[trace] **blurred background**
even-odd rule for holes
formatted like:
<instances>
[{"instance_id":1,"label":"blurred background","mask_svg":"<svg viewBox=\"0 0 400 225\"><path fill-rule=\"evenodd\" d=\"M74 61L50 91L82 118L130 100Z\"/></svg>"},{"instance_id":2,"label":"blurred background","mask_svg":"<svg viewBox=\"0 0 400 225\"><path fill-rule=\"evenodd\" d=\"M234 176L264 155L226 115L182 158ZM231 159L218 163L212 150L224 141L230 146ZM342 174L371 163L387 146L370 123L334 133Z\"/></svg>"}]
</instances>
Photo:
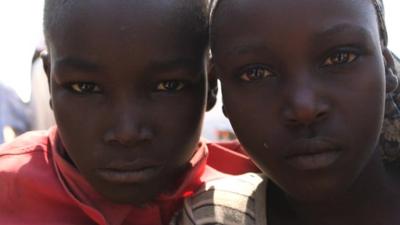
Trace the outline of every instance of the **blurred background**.
<instances>
[{"instance_id":1,"label":"blurred background","mask_svg":"<svg viewBox=\"0 0 400 225\"><path fill-rule=\"evenodd\" d=\"M42 22L43 0L0 0L0 74L0 143L10 140L19 134L28 130L37 129L46 129L53 124L53 121L49 107L48 93L46 80L41 67L41 63L37 53L44 48L42 30ZM221 99L220 95L216 107L210 112L206 114L203 136L207 139L212 140L231 140L234 136L228 121L223 115L221 109ZM389 46L391 50L399 56L400 54L400 0L384 0L386 11L386 18L389 35Z\"/></svg>"}]
</instances>

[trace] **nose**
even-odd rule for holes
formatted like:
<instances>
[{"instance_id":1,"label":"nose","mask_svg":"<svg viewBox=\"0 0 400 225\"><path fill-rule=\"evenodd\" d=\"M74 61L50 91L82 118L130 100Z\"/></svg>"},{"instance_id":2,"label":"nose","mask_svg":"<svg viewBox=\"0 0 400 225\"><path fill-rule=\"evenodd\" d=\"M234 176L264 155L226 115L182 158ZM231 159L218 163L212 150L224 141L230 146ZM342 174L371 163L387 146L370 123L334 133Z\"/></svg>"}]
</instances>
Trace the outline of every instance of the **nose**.
<instances>
[{"instance_id":1,"label":"nose","mask_svg":"<svg viewBox=\"0 0 400 225\"><path fill-rule=\"evenodd\" d=\"M110 114L112 119L111 119L109 124L111 124L104 134L104 140L107 144L120 145L126 147L130 147L138 145L145 142L151 141L153 138L153 132L146 122L144 110L145 109L132 106L126 107L115 107Z\"/></svg>"},{"instance_id":2,"label":"nose","mask_svg":"<svg viewBox=\"0 0 400 225\"><path fill-rule=\"evenodd\" d=\"M302 84L298 84L294 87L289 90L287 94L288 98L284 107L283 113L284 119L286 124L292 126L309 126L315 123L317 123L325 119L328 115L330 109L328 103L324 101L324 99L320 92L309 82L303 82Z\"/></svg>"}]
</instances>

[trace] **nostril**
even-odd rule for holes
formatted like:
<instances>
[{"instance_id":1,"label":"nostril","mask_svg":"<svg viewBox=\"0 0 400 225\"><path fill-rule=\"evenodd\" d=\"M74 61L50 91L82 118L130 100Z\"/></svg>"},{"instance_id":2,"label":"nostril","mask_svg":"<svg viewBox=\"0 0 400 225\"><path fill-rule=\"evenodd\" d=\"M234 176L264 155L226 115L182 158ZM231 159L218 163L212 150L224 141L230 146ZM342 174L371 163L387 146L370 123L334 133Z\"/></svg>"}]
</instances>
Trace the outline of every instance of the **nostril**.
<instances>
[{"instance_id":1,"label":"nostril","mask_svg":"<svg viewBox=\"0 0 400 225\"><path fill-rule=\"evenodd\" d=\"M129 147L140 145L142 143L146 142L147 140L140 137L140 136L122 137L117 135L112 138L110 138L107 140L105 140L108 145L120 146Z\"/></svg>"},{"instance_id":2,"label":"nostril","mask_svg":"<svg viewBox=\"0 0 400 225\"><path fill-rule=\"evenodd\" d=\"M296 126L294 125L299 125L300 124L298 120L294 119L287 119L287 124L289 125Z\"/></svg>"},{"instance_id":3,"label":"nostril","mask_svg":"<svg viewBox=\"0 0 400 225\"><path fill-rule=\"evenodd\" d=\"M121 143L121 141L114 139L109 139L111 140L106 140L107 144L112 145L125 145Z\"/></svg>"},{"instance_id":4,"label":"nostril","mask_svg":"<svg viewBox=\"0 0 400 225\"><path fill-rule=\"evenodd\" d=\"M152 132L148 131L146 130L148 129L138 129L140 128L134 129L117 129L113 128L115 129L110 129L104 136L104 140L107 144L112 145L120 145L129 147L130 146L138 145L142 143L150 141L153 137L153 136Z\"/></svg>"},{"instance_id":5,"label":"nostril","mask_svg":"<svg viewBox=\"0 0 400 225\"><path fill-rule=\"evenodd\" d=\"M308 118L304 117L305 118L298 116L297 118L296 116L288 117L285 119L287 125L294 126L307 126L317 122L319 122L323 120L327 117L328 113L324 111L322 111L317 113L312 116L306 117Z\"/></svg>"},{"instance_id":6,"label":"nostril","mask_svg":"<svg viewBox=\"0 0 400 225\"><path fill-rule=\"evenodd\" d=\"M317 119L321 119L321 118L325 117L326 112L325 114L325 112L321 112L317 113L316 117Z\"/></svg>"},{"instance_id":7,"label":"nostril","mask_svg":"<svg viewBox=\"0 0 400 225\"><path fill-rule=\"evenodd\" d=\"M316 121L320 121L325 119L327 117L328 113L325 111L320 111L322 112L318 112L315 118L316 118Z\"/></svg>"}]
</instances>

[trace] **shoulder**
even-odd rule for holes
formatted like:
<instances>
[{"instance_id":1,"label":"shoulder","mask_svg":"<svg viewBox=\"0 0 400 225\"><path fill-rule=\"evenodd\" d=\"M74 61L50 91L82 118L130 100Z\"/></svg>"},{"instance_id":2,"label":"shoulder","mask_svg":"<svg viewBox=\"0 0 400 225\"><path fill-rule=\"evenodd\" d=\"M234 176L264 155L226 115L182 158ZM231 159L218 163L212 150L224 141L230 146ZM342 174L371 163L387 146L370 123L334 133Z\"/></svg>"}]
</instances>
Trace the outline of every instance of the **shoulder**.
<instances>
[{"instance_id":1,"label":"shoulder","mask_svg":"<svg viewBox=\"0 0 400 225\"><path fill-rule=\"evenodd\" d=\"M231 141L229 142L211 142L207 143L207 147L209 153L207 161L207 165L220 172L233 175L238 175L249 172L259 172L259 169L255 165L250 159L249 157L245 152L243 148L238 141Z\"/></svg>"},{"instance_id":2,"label":"shoulder","mask_svg":"<svg viewBox=\"0 0 400 225\"><path fill-rule=\"evenodd\" d=\"M185 200L183 209L173 222L176 224L223 224L260 225L264 223L257 222L258 214L261 212L265 212L264 207L260 207L257 200L264 201L265 185L266 181L262 176L252 173L247 173L247 174L219 179L207 182L200 188L198 192L191 197Z\"/></svg>"},{"instance_id":3,"label":"shoulder","mask_svg":"<svg viewBox=\"0 0 400 225\"><path fill-rule=\"evenodd\" d=\"M50 167L52 167L51 138L55 131L50 130L48 131L37 131L25 133L9 143L0 146L0 173L2 180L0 182L4 182L5 177L11 178L16 177L20 178L24 177L28 177L33 174L42 176L46 174Z\"/></svg>"},{"instance_id":4,"label":"shoulder","mask_svg":"<svg viewBox=\"0 0 400 225\"><path fill-rule=\"evenodd\" d=\"M9 143L4 144L0 146L0 160L3 160L8 157L12 156L29 154L35 152L44 152L48 150L50 142L49 139L51 131L31 131L33 132L28 132L18 137L13 141Z\"/></svg>"},{"instance_id":5,"label":"shoulder","mask_svg":"<svg viewBox=\"0 0 400 225\"><path fill-rule=\"evenodd\" d=\"M243 148L239 142L240 141L234 140L230 141L209 142L207 142L207 146L212 150L222 150L220 149L228 150L241 154L246 155L246 154Z\"/></svg>"},{"instance_id":6,"label":"shoulder","mask_svg":"<svg viewBox=\"0 0 400 225\"><path fill-rule=\"evenodd\" d=\"M0 220L12 217L13 213L18 213L22 216L31 215L33 212L43 210L49 202L66 201L65 195L62 191L62 187L57 177L53 162L53 158L51 152L51 143L52 131L37 131L24 134L13 141L0 147L0 207L2 211L0 214Z\"/></svg>"}]
</instances>

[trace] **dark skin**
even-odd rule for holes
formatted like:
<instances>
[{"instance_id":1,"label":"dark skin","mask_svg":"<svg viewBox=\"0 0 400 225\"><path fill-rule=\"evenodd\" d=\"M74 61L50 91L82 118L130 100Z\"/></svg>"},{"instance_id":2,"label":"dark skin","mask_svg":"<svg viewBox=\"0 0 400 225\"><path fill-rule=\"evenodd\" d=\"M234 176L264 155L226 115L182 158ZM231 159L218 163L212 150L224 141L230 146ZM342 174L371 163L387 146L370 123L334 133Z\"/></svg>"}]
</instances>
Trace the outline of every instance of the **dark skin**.
<instances>
[{"instance_id":1,"label":"dark skin","mask_svg":"<svg viewBox=\"0 0 400 225\"><path fill-rule=\"evenodd\" d=\"M183 23L178 10L182 1L171 1L167 3L158 0L140 1L124 1L90 0L88 1L77 1L64 8L58 19L58 26L49 30L47 35L48 55L44 55L44 66L49 78L52 105L64 149L63 153L97 191L112 202L142 205L150 203L162 193L168 193L176 188L198 143L203 115L206 109L207 81L205 74L206 43L201 39L199 34L189 29L191 18L186 18L187 23Z\"/></svg>"},{"instance_id":2,"label":"dark skin","mask_svg":"<svg viewBox=\"0 0 400 225\"><path fill-rule=\"evenodd\" d=\"M251 0L247 1L233 0L221 2L213 19L212 32L212 48L217 76L221 79L225 114L230 120L239 139L255 162L270 178L268 205L268 224L305 224L309 225L348 224L399 224L400 196L399 191L400 185L397 172L385 169L376 147L383 117L385 93L394 90L387 88L385 81L385 67L393 70L393 59L381 42L374 8L370 1L324 0Z\"/></svg>"}]
</instances>

